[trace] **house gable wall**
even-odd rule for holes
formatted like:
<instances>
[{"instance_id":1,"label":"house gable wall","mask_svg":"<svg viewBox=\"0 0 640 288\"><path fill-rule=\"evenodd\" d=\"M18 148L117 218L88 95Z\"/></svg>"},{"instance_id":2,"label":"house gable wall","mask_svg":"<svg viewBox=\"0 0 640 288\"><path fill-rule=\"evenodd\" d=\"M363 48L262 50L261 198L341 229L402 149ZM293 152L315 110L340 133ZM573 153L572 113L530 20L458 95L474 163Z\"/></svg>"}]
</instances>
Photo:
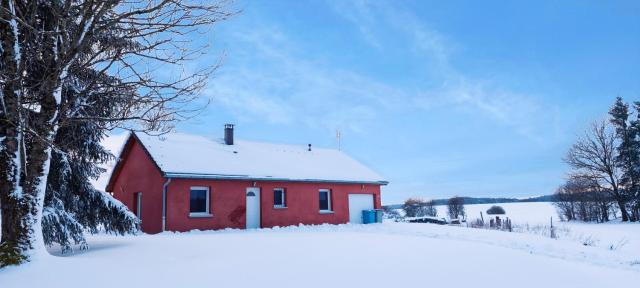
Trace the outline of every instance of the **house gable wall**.
<instances>
[{"instance_id":1,"label":"house gable wall","mask_svg":"<svg viewBox=\"0 0 640 288\"><path fill-rule=\"evenodd\" d=\"M124 203L131 211L135 211L135 193L142 192L141 224L143 232L150 233L158 233L162 231L162 188L164 181L162 174L148 154L136 139L133 137L129 139L124 148L122 158L113 180L110 189L116 199Z\"/></svg>"}]
</instances>

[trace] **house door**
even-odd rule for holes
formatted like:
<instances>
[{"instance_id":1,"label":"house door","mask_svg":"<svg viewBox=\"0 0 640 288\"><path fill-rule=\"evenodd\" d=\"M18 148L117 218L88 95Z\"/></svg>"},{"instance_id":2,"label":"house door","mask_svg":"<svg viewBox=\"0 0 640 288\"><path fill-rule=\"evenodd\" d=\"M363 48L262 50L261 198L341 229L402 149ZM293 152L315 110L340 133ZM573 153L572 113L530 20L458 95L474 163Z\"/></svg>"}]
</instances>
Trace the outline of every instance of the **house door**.
<instances>
[{"instance_id":1,"label":"house door","mask_svg":"<svg viewBox=\"0 0 640 288\"><path fill-rule=\"evenodd\" d=\"M363 224L362 213L363 210L370 210L374 209L374 201L373 194L348 194L349 206L349 222L356 224Z\"/></svg>"},{"instance_id":2,"label":"house door","mask_svg":"<svg viewBox=\"0 0 640 288\"><path fill-rule=\"evenodd\" d=\"M246 189L246 229L251 229L260 228L260 189L256 187L251 187Z\"/></svg>"}]
</instances>

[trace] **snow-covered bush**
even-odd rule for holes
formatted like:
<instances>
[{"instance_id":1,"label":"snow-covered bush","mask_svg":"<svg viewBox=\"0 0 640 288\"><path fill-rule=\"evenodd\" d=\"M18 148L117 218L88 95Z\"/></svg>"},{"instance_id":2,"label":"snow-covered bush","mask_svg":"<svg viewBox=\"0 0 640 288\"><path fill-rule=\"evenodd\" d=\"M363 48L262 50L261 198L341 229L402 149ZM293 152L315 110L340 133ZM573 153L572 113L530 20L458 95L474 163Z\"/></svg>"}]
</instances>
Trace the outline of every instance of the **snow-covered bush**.
<instances>
[{"instance_id":1,"label":"snow-covered bush","mask_svg":"<svg viewBox=\"0 0 640 288\"><path fill-rule=\"evenodd\" d=\"M493 215L504 214L506 213L503 207L495 205L491 207L486 211L488 213L486 214Z\"/></svg>"},{"instance_id":2,"label":"snow-covered bush","mask_svg":"<svg viewBox=\"0 0 640 288\"><path fill-rule=\"evenodd\" d=\"M403 217L398 210L394 209L391 207L384 207L384 217L385 219L389 219L397 222L401 220Z\"/></svg>"},{"instance_id":3,"label":"snow-covered bush","mask_svg":"<svg viewBox=\"0 0 640 288\"><path fill-rule=\"evenodd\" d=\"M434 201L426 201L422 199L416 198L408 198L403 205L403 209L406 217L421 217L426 216L437 217L437 211L434 204Z\"/></svg>"}]
</instances>

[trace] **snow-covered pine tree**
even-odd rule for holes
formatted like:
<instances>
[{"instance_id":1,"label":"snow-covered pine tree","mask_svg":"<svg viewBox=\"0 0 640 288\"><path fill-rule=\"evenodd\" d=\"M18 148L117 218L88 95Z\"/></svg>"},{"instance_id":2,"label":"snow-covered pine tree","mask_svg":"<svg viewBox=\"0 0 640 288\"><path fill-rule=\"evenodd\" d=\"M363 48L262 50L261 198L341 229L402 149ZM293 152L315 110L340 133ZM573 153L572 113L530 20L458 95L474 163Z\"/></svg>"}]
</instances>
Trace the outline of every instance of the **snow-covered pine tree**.
<instances>
[{"instance_id":1,"label":"snow-covered pine tree","mask_svg":"<svg viewBox=\"0 0 640 288\"><path fill-rule=\"evenodd\" d=\"M121 234L137 232L139 223L137 217L126 208L123 204L106 193L98 190L89 182L91 178L97 178L105 170L97 165L110 160L113 156L99 142L105 137L104 132L95 122L87 121L67 121L65 126L60 127L54 141L56 149L52 153L51 165L45 199L45 208L43 214L43 233L45 244L50 245L56 243L60 244L63 252L69 251L73 244L79 244L81 248L87 247L83 232L97 233L99 229L104 232ZM84 109L77 109L77 115L109 117L115 110L112 101L106 101L107 97L97 97L91 106ZM67 98L77 98L69 94L77 92L69 87L63 90Z\"/></svg>"},{"instance_id":2,"label":"snow-covered pine tree","mask_svg":"<svg viewBox=\"0 0 640 288\"><path fill-rule=\"evenodd\" d=\"M0 2L0 87L2 99L0 113L0 169L4 177L0 177L0 206L2 217L2 232L0 246L0 267L7 265L20 263L32 257L44 255L44 243L41 231L41 224L44 196L51 155L51 143L56 134L60 101L61 83L66 74L68 66L75 56L67 47L75 49L79 43L83 43L84 33L73 33L78 25L72 25L72 21L60 21L64 17L60 14L62 3L55 1L21 1L5 0ZM60 30L60 24L70 24L68 29ZM69 11L71 17L79 15L78 11Z\"/></svg>"},{"instance_id":3,"label":"snow-covered pine tree","mask_svg":"<svg viewBox=\"0 0 640 288\"><path fill-rule=\"evenodd\" d=\"M18 264L46 254L42 225L45 203L45 189L51 190L45 217L53 229L47 231L52 242L68 243L72 240L81 243L80 227L95 229L100 225L112 225L118 216L104 218L86 211L111 213L120 209L109 198L87 187L86 179L95 173L87 163L104 157L101 149L87 149L106 131L117 128L159 133L168 132L174 122L194 114L198 109L188 104L196 99L208 76L217 68L217 63L188 74L180 66L199 55L207 44L193 46L190 35L232 15L224 2L200 0L186 1L169 0L149 1L144 0L118 1L71 0L63 1L0 0L0 154L0 213L2 217L0 239L0 267ZM75 136L84 129L96 129L98 133L69 140L62 135ZM155 74L160 68L180 72L168 77ZM109 109L109 113L90 113L90 107ZM128 227L109 227L110 231L127 231ZM67 147L56 147L68 141L77 143Z\"/></svg>"},{"instance_id":4,"label":"snow-covered pine tree","mask_svg":"<svg viewBox=\"0 0 640 288\"><path fill-rule=\"evenodd\" d=\"M633 125L629 125L629 106L625 103L621 97L617 97L615 102L609 112L610 116L610 121L613 125L615 129L615 134L618 141L616 149L616 164L621 170L621 174L620 185L621 187L619 195L614 195L619 207L623 221L636 221L636 218L630 216L627 210L627 202L632 201L633 196L636 192L640 183L640 175L637 170L640 165L640 143L637 138L637 132Z\"/></svg>"},{"instance_id":5,"label":"snow-covered pine tree","mask_svg":"<svg viewBox=\"0 0 640 288\"><path fill-rule=\"evenodd\" d=\"M138 219L123 204L106 193L98 190L89 182L91 178L96 179L105 170L98 166L114 158L100 143L105 136L105 131L113 126L119 116L121 107L125 107L138 96L134 85L123 84L121 80L91 67L72 65L62 89L62 99L67 105L55 139L47 188L43 216L43 234L46 245L59 244L64 252L69 251L74 243L82 248L87 247L84 232L95 233L101 231L120 234L137 232L139 226ZM114 32L107 30L108 33L94 33L94 39L98 39L101 44L100 49L106 50L135 45L134 41L113 39ZM86 52L79 53L79 59L84 59Z\"/></svg>"}]
</instances>

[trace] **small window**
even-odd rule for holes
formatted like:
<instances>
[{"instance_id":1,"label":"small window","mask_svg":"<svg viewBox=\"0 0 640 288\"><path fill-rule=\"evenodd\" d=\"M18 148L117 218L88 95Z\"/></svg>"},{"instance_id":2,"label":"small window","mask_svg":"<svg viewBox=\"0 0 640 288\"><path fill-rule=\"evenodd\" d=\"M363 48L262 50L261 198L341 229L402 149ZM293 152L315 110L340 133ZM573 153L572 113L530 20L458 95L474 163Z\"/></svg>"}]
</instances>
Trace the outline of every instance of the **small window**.
<instances>
[{"instance_id":1,"label":"small window","mask_svg":"<svg viewBox=\"0 0 640 288\"><path fill-rule=\"evenodd\" d=\"M137 218L141 220L142 210L142 193L140 192L136 192L138 193L134 193L134 213L137 217Z\"/></svg>"},{"instance_id":2,"label":"small window","mask_svg":"<svg viewBox=\"0 0 640 288\"><path fill-rule=\"evenodd\" d=\"M209 201L210 197L209 188L207 187L191 187L190 192L190 216L208 216L210 213Z\"/></svg>"},{"instance_id":3,"label":"small window","mask_svg":"<svg viewBox=\"0 0 640 288\"><path fill-rule=\"evenodd\" d=\"M321 212L327 212L331 211L332 207L331 206L331 191L328 189L323 189L319 190L319 208Z\"/></svg>"},{"instance_id":4,"label":"small window","mask_svg":"<svg viewBox=\"0 0 640 288\"><path fill-rule=\"evenodd\" d=\"M274 208L285 208L286 206L286 202L285 189L283 188L276 188L272 191L274 191Z\"/></svg>"}]
</instances>

